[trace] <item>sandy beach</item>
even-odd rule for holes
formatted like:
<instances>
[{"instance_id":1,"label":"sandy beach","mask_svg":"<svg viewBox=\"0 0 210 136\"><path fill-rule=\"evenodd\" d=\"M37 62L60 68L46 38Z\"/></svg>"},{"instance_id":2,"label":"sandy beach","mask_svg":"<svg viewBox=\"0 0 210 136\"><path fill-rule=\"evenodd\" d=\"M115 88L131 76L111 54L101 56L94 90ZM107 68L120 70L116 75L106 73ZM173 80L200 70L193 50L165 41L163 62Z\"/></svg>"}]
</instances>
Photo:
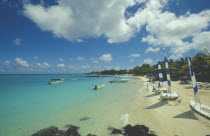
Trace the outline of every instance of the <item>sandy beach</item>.
<instances>
[{"instance_id":1,"label":"sandy beach","mask_svg":"<svg viewBox=\"0 0 210 136\"><path fill-rule=\"evenodd\" d=\"M144 94L144 98L140 97L136 102L136 107L133 107L130 117L135 119L130 120L138 120L140 124L144 124L150 127L150 129L156 131L158 135L163 136L204 136L210 134L210 120L206 119L199 115L193 112L189 106L189 101L194 100L194 96L191 84L184 85L179 83L181 81L172 81L172 91L176 91L180 95L182 99L180 103L175 101L163 102L160 99L160 95L152 92L152 86L149 85L148 92L147 89L148 78L144 77L139 77L143 83L145 87L139 90L139 93ZM199 89L199 93L201 101L204 105L210 106L210 90L205 90ZM163 86L167 88L166 81ZM134 122L130 122L131 124Z\"/></svg>"}]
</instances>

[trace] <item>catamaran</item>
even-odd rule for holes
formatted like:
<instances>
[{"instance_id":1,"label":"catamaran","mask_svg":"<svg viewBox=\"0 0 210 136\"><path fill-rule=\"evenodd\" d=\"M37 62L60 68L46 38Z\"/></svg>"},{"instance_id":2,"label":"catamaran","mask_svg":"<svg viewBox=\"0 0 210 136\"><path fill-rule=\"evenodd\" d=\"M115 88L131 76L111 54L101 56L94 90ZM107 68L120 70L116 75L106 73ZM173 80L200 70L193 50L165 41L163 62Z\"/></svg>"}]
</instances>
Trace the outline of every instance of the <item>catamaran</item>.
<instances>
[{"instance_id":1,"label":"catamaran","mask_svg":"<svg viewBox=\"0 0 210 136\"><path fill-rule=\"evenodd\" d=\"M167 92L167 89L163 87L163 76L161 67L159 59L158 60L158 69L159 79L159 83L157 88L154 87L154 91L158 93Z\"/></svg>"},{"instance_id":2,"label":"catamaran","mask_svg":"<svg viewBox=\"0 0 210 136\"><path fill-rule=\"evenodd\" d=\"M165 57L164 58L166 70L167 78L168 87L168 91L165 93L161 93L161 96L160 96L162 100L176 100L180 102L181 101L181 97L175 92L172 92L171 89L171 83L170 74L170 70L168 65L168 61L165 52L164 55Z\"/></svg>"},{"instance_id":3,"label":"catamaran","mask_svg":"<svg viewBox=\"0 0 210 136\"><path fill-rule=\"evenodd\" d=\"M195 76L193 68L189 59L188 57L188 61L190 72L191 78L194 92L195 100L196 101L190 101L190 107L195 111L201 115L209 119L210 119L210 107L209 107L205 105L201 104L198 92L198 89Z\"/></svg>"}]
</instances>

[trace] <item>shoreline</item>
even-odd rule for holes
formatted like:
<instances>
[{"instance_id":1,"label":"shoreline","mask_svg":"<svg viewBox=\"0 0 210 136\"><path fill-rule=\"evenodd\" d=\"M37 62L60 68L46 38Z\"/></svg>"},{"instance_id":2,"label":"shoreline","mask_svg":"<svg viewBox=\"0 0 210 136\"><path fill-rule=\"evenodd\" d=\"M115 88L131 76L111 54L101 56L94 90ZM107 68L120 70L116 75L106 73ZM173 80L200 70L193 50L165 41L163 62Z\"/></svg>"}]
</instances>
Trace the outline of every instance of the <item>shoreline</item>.
<instances>
[{"instance_id":1,"label":"shoreline","mask_svg":"<svg viewBox=\"0 0 210 136\"><path fill-rule=\"evenodd\" d=\"M37 128L33 128L33 134L39 131L52 125L56 125L59 129L66 130L65 125L74 125L80 127L79 133L84 136L90 133L95 134L99 136L105 136L110 135L109 127L117 128L121 128L129 124L133 126L138 125L144 125L148 127L152 131L156 132L157 135L162 136L186 136L190 135L203 136L210 134L210 121L197 114L192 112L189 105L189 100L194 100L194 96L191 84L184 85L178 83L181 81L172 81L172 91L176 91L182 98L182 101L180 103L172 101L167 102L167 101L162 102L160 99L160 95L152 91L152 86L148 85L148 92L147 89L148 78L140 76L125 75L122 77L130 77L135 78L127 83L117 83L109 84L102 90L96 92L92 92L90 101L87 102L84 100L82 105L78 104L75 108L68 107L60 112L44 125L42 123L42 127ZM203 90L199 89L200 98L202 103L209 106L210 98L210 90ZM91 118L82 122L78 120L84 117ZM167 87L166 82L163 82L164 87ZM127 116L127 120L126 122L125 116Z\"/></svg>"}]
</instances>

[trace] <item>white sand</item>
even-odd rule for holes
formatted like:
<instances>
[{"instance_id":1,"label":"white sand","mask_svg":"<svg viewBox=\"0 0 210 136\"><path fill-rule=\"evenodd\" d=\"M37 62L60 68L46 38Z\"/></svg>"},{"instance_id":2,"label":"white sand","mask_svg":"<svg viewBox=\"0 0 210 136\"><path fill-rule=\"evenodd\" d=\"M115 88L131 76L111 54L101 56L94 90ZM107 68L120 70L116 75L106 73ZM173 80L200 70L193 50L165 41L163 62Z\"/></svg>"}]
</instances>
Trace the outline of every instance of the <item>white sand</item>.
<instances>
[{"instance_id":1,"label":"white sand","mask_svg":"<svg viewBox=\"0 0 210 136\"><path fill-rule=\"evenodd\" d=\"M189 102L190 100L194 100L193 90L192 89L191 84L187 85L181 85L179 81L174 82L173 80L172 83L172 91L176 91L182 98L182 100L180 103L172 101L173 102L161 102L160 99L160 95L156 95L153 91L152 93L152 88L153 87L149 86L149 90L145 96L145 98L143 99L139 97L139 104L137 101L136 105L137 104L136 110L133 111L134 116L138 118L139 122L143 122L144 124L149 126L152 130L156 131L158 135L165 136L172 136L176 135L181 136L204 136L210 134L210 120L206 119L199 115L193 113L190 108L189 106ZM202 103L208 106L210 106L210 90L199 90L199 92L200 98ZM148 80L144 77L140 77L144 82L145 88ZM166 82L164 82L164 87L168 88L167 87Z\"/></svg>"}]
</instances>

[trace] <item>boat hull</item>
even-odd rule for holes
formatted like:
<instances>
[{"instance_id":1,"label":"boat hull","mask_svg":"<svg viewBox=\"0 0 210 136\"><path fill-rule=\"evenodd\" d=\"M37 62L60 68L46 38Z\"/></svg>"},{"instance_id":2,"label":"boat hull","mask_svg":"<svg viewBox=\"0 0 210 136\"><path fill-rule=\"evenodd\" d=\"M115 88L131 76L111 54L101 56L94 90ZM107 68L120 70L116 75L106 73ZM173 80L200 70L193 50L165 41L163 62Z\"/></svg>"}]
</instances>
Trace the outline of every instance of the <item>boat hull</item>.
<instances>
[{"instance_id":1,"label":"boat hull","mask_svg":"<svg viewBox=\"0 0 210 136\"><path fill-rule=\"evenodd\" d=\"M194 101L190 101L190 106L192 110L204 117L208 119L210 119L210 107L207 106L202 104L198 104Z\"/></svg>"},{"instance_id":2,"label":"boat hull","mask_svg":"<svg viewBox=\"0 0 210 136\"><path fill-rule=\"evenodd\" d=\"M172 93L161 93L161 95L160 97L162 98L160 99L164 101L165 100L176 100L180 102L181 101L181 97L175 92L170 92Z\"/></svg>"},{"instance_id":3,"label":"boat hull","mask_svg":"<svg viewBox=\"0 0 210 136\"><path fill-rule=\"evenodd\" d=\"M48 83L51 85L58 84L64 82L62 81L52 81Z\"/></svg>"},{"instance_id":4,"label":"boat hull","mask_svg":"<svg viewBox=\"0 0 210 136\"><path fill-rule=\"evenodd\" d=\"M118 80L115 79L113 80L108 81L111 82L128 82L130 80L128 79L118 79L120 80L116 79Z\"/></svg>"},{"instance_id":5,"label":"boat hull","mask_svg":"<svg viewBox=\"0 0 210 136\"><path fill-rule=\"evenodd\" d=\"M168 90L165 88L154 88L154 92L159 93L166 93Z\"/></svg>"}]
</instances>

